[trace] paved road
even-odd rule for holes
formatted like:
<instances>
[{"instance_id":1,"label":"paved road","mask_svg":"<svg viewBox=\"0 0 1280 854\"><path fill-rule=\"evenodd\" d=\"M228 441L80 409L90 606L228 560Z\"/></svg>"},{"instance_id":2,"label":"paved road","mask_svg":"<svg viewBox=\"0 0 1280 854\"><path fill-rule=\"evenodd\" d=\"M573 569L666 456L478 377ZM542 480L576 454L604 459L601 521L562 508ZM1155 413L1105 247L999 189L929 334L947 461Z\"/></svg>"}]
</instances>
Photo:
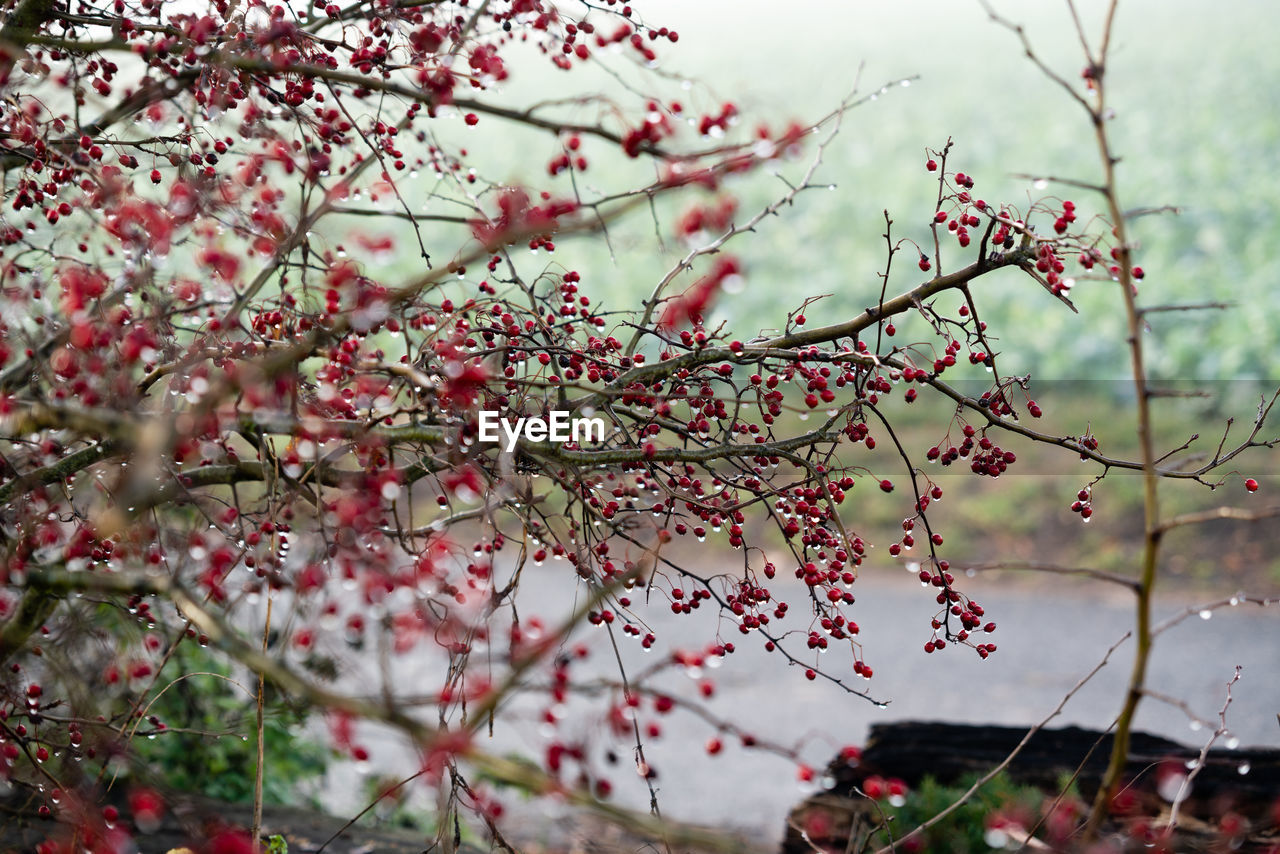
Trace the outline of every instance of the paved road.
<instances>
[{"instance_id":1,"label":"paved road","mask_svg":"<svg viewBox=\"0 0 1280 854\"><path fill-rule=\"evenodd\" d=\"M704 705L760 735L797 745L804 760L820 769L840 745L862 743L872 722L913 719L1028 725L1045 717L1126 631L1132 616L1128 594L1072 582L1034 588L969 578L963 588L982 602L989 618L998 622L998 652L985 662L965 648L927 656L922 649L936 603L911 575L895 573L887 578L864 577L857 584L857 614L866 661L876 669L869 687L889 704L882 709L823 681L807 682L800 671L731 630L723 638L735 641L739 651L713 672L717 693ZM1236 664L1244 667L1227 720L1241 744L1280 746L1280 606L1265 609L1245 604L1214 610L1206 621L1197 612L1160 636L1150 670L1150 688L1184 700L1201 718L1215 721ZM743 829L766 843L781 837L785 814L808 790L798 784L794 764L775 756L742 749L730 736L721 755L709 758L702 747L715 730L696 715L675 713L662 717L663 737L646 745L647 757L657 771L660 804L669 817ZM1107 665L1071 700L1055 723L1105 728L1118 710L1133 651L1131 640L1120 647ZM572 598L561 567L547 566L524 582L522 613L549 616L564 612ZM498 723L492 749L521 749L540 756L546 743L535 717L542 704L519 703ZM1202 743L1209 731L1194 729L1183 710L1149 699L1140 709L1138 727L1190 744ZM712 631L701 613L679 619L655 607L656 627L669 644L706 645ZM612 772L616 801L645 809L648 791L629 766L632 755L622 743L620 765ZM412 772L413 760L391 736L370 734L374 768ZM438 681L438 664L421 660L396 675L395 684L409 691ZM603 630L587 628L581 637L599 649L583 672L610 673L612 653ZM672 673L657 684L680 696L696 696L696 680ZM1170 617L1203 600L1160 599L1156 618ZM600 731L599 722L574 703L566 712L574 726ZM655 661L628 643L624 659L632 674ZM348 809L349 773L331 779L329 792ZM522 821L544 822L556 812L516 810ZM844 669L834 650L822 664Z\"/></svg>"}]
</instances>

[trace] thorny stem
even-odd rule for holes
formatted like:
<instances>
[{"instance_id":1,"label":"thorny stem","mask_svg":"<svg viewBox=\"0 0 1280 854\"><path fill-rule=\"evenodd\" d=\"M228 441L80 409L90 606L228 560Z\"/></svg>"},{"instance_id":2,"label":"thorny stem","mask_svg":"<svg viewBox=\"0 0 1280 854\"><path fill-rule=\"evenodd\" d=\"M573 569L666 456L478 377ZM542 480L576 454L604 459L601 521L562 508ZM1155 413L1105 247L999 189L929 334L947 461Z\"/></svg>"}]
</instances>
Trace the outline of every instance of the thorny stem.
<instances>
[{"instance_id":1,"label":"thorny stem","mask_svg":"<svg viewBox=\"0 0 1280 854\"><path fill-rule=\"evenodd\" d=\"M983 5L992 20L1017 34L1029 60L1085 109L1092 123L1103 176L1101 184L1089 187L1102 193L1113 228L1115 271L1124 306L1131 377L1135 392L1136 432L1139 442L1143 497L1143 542L1135 589L1135 655L1123 705L1116 721L1116 732L1108 764L1082 833L1086 843L1096 838L1120 784L1126 765L1133 722L1144 693L1154 635L1151 619L1152 594L1157 580L1161 540L1165 532L1173 527L1238 515L1228 510L1181 516L1167 522L1161 521L1158 482L1167 472L1160 470L1152 435L1151 400L1157 396L1149 386L1142 339L1144 311L1138 307L1127 222L1130 215L1120 204L1115 169L1117 162L1106 127L1110 112L1106 99L1106 72L1118 0L1109 2L1097 53L1090 47L1073 2L1066 2L1087 62L1086 70L1093 94L1092 101L1081 95L1073 85L1049 68L1032 48L1023 28L1000 16L983 0ZM1258 428L1270 406L1259 413ZM1269 515L1266 511L1245 518L1261 518Z\"/></svg>"},{"instance_id":2,"label":"thorny stem","mask_svg":"<svg viewBox=\"0 0 1280 854\"><path fill-rule=\"evenodd\" d=\"M1116 724L1116 732L1108 767L1103 777L1085 828L1085 840L1095 837L1118 787L1127 761L1133 720L1142 698L1152 646L1151 615L1152 596L1159 565L1159 550L1164 530L1161 524L1159 498L1159 475L1152 437L1150 400L1142 339L1143 321L1137 306L1132 267L1132 260L1125 215L1119 202L1115 171L1117 159L1113 153L1106 127L1106 94L1105 67L1117 0L1111 0L1102 40L1102 51L1097 58L1088 55L1096 96L1090 110L1103 171L1104 194L1112 223L1118 252L1119 285L1124 303L1135 401L1143 486L1144 537L1135 607L1135 650L1132 670L1124 703Z\"/></svg>"}]
</instances>

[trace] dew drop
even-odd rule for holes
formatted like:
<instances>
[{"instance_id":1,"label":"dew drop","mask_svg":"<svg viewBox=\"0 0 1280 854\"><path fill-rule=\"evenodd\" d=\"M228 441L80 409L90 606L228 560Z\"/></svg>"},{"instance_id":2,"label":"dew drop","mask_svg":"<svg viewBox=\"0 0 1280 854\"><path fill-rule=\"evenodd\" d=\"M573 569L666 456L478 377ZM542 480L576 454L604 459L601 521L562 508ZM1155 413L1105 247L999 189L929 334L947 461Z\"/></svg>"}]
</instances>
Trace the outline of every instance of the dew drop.
<instances>
[{"instance_id":1,"label":"dew drop","mask_svg":"<svg viewBox=\"0 0 1280 854\"><path fill-rule=\"evenodd\" d=\"M993 849L1004 849L1007 845L1009 841L1008 835L1002 830L998 828L990 828L985 832L984 839L985 844Z\"/></svg>"},{"instance_id":2,"label":"dew drop","mask_svg":"<svg viewBox=\"0 0 1280 854\"><path fill-rule=\"evenodd\" d=\"M1243 775L1247 775L1251 769L1251 766L1249 762L1245 762L1240 764L1237 769L1238 774Z\"/></svg>"},{"instance_id":3,"label":"dew drop","mask_svg":"<svg viewBox=\"0 0 1280 854\"><path fill-rule=\"evenodd\" d=\"M1048 188L1048 181L1043 178L1037 178L1033 183L1033 187L1037 190L1042 190Z\"/></svg>"},{"instance_id":4,"label":"dew drop","mask_svg":"<svg viewBox=\"0 0 1280 854\"><path fill-rule=\"evenodd\" d=\"M1211 619L1212 615L1212 611L1208 609L1204 609L1199 612L1199 617L1203 620L1207 620Z\"/></svg>"}]
</instances>

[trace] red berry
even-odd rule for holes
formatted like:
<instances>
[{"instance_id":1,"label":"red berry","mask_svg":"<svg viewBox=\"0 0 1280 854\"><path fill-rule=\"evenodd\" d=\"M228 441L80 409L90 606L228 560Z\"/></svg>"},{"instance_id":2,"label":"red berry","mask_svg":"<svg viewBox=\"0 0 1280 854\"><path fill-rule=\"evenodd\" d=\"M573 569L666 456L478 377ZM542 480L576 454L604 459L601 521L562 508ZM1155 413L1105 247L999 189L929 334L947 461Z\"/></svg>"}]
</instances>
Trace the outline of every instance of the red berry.
<instances>
[{"instance_id":1,"label":"red berry","mask_svg":"<svg viewBox=\"0 0 1280 854\"><path fill-rule=\"evenodd\" d=\"M882 480L879 485L881 490L886 493L889 493L893 491L894 487L893 483L888 480Z\"/></svg>"},{"instance_id":2,"label":"red berry","mask_svg":"<svg viewBox=\"0 0 1280 854\"><path fill-rule=\"evenodd\" d=\"M1252 493L1257 491L1259 485L1257 479L1250 478L1245 481L1245 486L1248 492Z\"/></svg>"},{"instance_id":3,"label":"red berry","mask_svg":"<svg viewBox=\"0 0 1280 854\"><path fill-rule=\"evenodd\" d=\"M926 169L931 172L937 170L938 166L937 162L933 159L929 159L926 164Z\"/></svg>"}]
</instances>

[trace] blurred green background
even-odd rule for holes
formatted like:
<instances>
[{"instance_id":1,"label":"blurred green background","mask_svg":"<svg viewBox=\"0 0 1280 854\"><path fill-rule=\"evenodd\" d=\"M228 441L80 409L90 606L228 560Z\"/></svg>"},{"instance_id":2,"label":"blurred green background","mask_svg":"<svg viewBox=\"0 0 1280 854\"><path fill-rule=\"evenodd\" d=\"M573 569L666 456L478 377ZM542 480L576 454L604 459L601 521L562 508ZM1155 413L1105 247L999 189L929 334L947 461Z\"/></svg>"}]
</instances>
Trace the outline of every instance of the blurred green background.
<instances>
[{"instance_id":1,"label":"blurred green background","mask_svg":"<svg viewBox=\"0 0 1280 854\"><path fill-rule=\"evenodd\" d=\"M1091 180L1099 173L1096 147L1082 111L1022 57L1015 35L990 22L977 2L793 2L780 11L777 4L735 0L655 5L653 16L677 18L682 38L670 61L744 103L749 114L813 116L828 110L848 89L862 62L862 91L914 74L920 79L852 112L821 174L839 187L832 194L811 194L795 211L735 248L749 260L749 287L723 311L741 321L778 315L778 294L833 293L829 311L842 317L872 302L883 261L882 211L887 208L900 234L924 241L934 190L922 167L925 149L955 139L953 164L978 179L975 196L1017 203L1039 193L1015 173L1049 174ZM1273 47L1280 30L1280 6L1264 1L1214 8L1198 2L1121 2L1109 79L1122 201L1127 207L1178 205L1181 215L1144 217L1136 225L1148 302L1232 300L1239 310L1160 316L1151 340L1154 373L1167 378L1280 378L1275 353L1280 302L1280 204L1280 57ZM1119 310L1111 287L1082 283L1075 292L1085 323L1014 275L980 288L988 321L1025 369L1054 380L1123 377ZM1064 2L1005 3L996 9L1024 25L1039 54L1064 77L1076 83L1084 64ZM1106 3L1078 3L1090 33L1098 33ZM777 189L756 180L743 194L760 205ZM1043 192L1060 193L1090 210L1093 199L1052 185ZM912 280L901 267L900 288Z\"/></svg>"},{"instance_id":2,"label":"blurred green background","mask_svg":"<svg viewBox=\"0 0 1280 854\"><path fill-rule=\"evenodd\" d=\"M928 244L937 182L923 169L927 150L955 140L948 167L976 176L975 197L1022 207L1049 194L1076 201L1082 222L1099 210L1099 199L1057 184L1038 190L1025 173L1097 181L1100 167L1091 127L1083 111L1025 58L1015 35L991 21L979 2L871 2L724 0L640 0L631 5L644 22L680 31L679 44L658 43L657 74L636 64L629 48L565 74L532 49L511 55L512 78L486 97L520 108L564 100L551 111L583 121L614 120L608 109L569 101L584 92L604 91L623 115L634 117L650 95L683 101L688 116L717 111L725 100L739 105L745 133L762 121L777 130L790 120L811 121L831 111L852 89L874 97L847 114L815 180L824 188L800 194L795 205L727 246L745 265L745 287L719 299L709 325L724 321L739 339L778 327L807 296L830 295L807 311L812 323L837 321L877 302L885 260L884 211L894 219L894 235ZM1190 0L1131 0L1119 6L1108 78L1121 202L1127 209L1176 205L1181 213L1141 217L1133 224L1146 304L1227 301L1229 310L1153 314L1147 343L1150 371L1162 383L1200 381L1210 397L1158 402L1156 420L1163 451L1203 433L1193 450L1211 450L1232 415L1237 439L1280 370L1274 358L1280 314L1280 208L1280 57L1274 49L1280 6L1260 0L1213 8ZM1121 305L1112 283L1080 281L1072 292L1077 316L1017 272L1007 271L980 280L974 297L1001 350L1003 376L1031 374L1050 427L1070 436L1095 431L1106 451L1121 456L1135 452ZM951 555L975 560L1047 558L1126 570L1141 517L1137 481L1114 471L1095 493L1096 516L1086 528L1067 506L1098 471L1055 449L1020 447L1016 476L965 484L964 499L935 507ZM607 309L633 309L689 247L671 239L676 218L697 190L611 225L607 237L562 238L554 255L516 253L525 278L577 268L584 292ZM523 183L567 196L574 190L569 175L547 176L547 162L562 151L561 139L484 115L474 128L447 112L431 124L432 141L451 151L463 146L481 181L461 187L484 209L494 208L486 183ZM1170 536L1169 572L1189 580L1280 581L1280 537L1262 526L1223 522ZM1020 23L1044 61L1081 91L1082 53L1065 2L999 3L997 10ZM1243 477L1265 475L1256 503L1280 485L1267 454L1252 454L1223 483L1228 495L1193 484L1170 484L1165 491L1167 513L1245 499ZM584 196L634 187L654 178L653 164L621 157L614 146L586 139L582 149L593 165L575 179ZM942 439L950 412L895 400L890 411L917 452ZM787 192L783 180L759 170L729 182L743 220ZM868 500L854 524L870 536L893 531L909 508ZM438 194L456 197L457 188L426 172L400 185L405 197L440 211ZM909 288L922 278L908 252L896 258L889 293ZM1078 1L1088 37L1096 42L1107 3ZM382 261L388 280L399 281L415 265L410 251ZM896 340L903 343L930 337L922 321L904 317ZM901 462L877 452L865 462L872 471L900 476ZM945 485L973 478L967 471L932 466L928 473ZM975 257L951 244L944 245L944 267L955 270ZM815 149L811 146L780 173L794 182L803 174ZM673 287L687 287L711 261L705 258ZM357 228L394 229L393 220L362 220ZM431 232L429 246L457 246L444 232ZM981 367L947 374L986 380ZM403 228L401 247L415 245Z\"/></svg>"},{"instance_id":3,"label":"blurred green background","mask_svg":"<svg viewBox=\"0 0 1280 854\"><path fill-rule=\"evenodd\" d=\"M1098 210L1086 193L1054 185L1039 191L1017 173L1096 179L1099 160L1084 113L1024 58L1015 35L991 22L978 2L847 2L799 0L781 6L756 0L641 0L632 5L645 22L680 31L679 44L658 43L658 93L684 101L690 114L734 100L748 129L763 120L776 129L789 119L811 120L832 110L858 79L864 96L902 77L919 78L849 112L817 178L836 190L803 194L794 208L728 247L747 261L745 291L722 300L716 312L743 336L777 325L805 295L832 294L816 314L839 319L875 301L884 263L883 210L895 219L895 235L925 242L936 186L924 170L925 150L955 139L951 165L976 177L975 197L1022 205L1050 193L1075 200L1086 214ZM1280 57L1273 47L1280 30L1280 6L1255 0L1215 8L1189 0L1136 0L1120 4L1109 79L1122 201L1129 208L1177 205L1181 214L1143 217L1135 226L1147 302L1230 300L1237 310L1157 315L1151 343L1151 370L1162 379L1280 379L1273 314L1280 309L1280 255L1272 245L1280 230ZM1011 274L982 281L978 303L1009 354L1004 371L1055 379L1125 378L1119 305L1107 284L1081 282L1072 294L1084 316L1079 319L1021 277ZM686 249L669 241L659 247L648 211L612 229L610 245L580 239L552 258L582 271L585 290L620 308L633 305ZM570 191L569 177L547 178L545 166L561 145L547 133L523 133L486 116L476 128L465 129L460 120L432 123L438 138L465 145L484 178ZM634 66L630 49L604 58L608 73L589 67L561 73L539 56L517 64L497 97L521 107L598 88L632 111L655 87L654 76ZM1004 3L996 9L1024 25L1039 54L1063 77L1078 85L1084 61L1064 2ZM653 169L587 142L593 167L578 178L583 187L622 188ZM733 184L743 219L786 191L781 181L756 172ZM1097 38L1106 3L1078 2L1091 38ZM905 255L899 257L891 289L909 287L919 275ZM660 230L667 234L686 200L659 208ZM783 172L794 179L806 167L812 148ZM954 268L970 260L954 252L947 266Z\"/></svg>"}]
</instances>

